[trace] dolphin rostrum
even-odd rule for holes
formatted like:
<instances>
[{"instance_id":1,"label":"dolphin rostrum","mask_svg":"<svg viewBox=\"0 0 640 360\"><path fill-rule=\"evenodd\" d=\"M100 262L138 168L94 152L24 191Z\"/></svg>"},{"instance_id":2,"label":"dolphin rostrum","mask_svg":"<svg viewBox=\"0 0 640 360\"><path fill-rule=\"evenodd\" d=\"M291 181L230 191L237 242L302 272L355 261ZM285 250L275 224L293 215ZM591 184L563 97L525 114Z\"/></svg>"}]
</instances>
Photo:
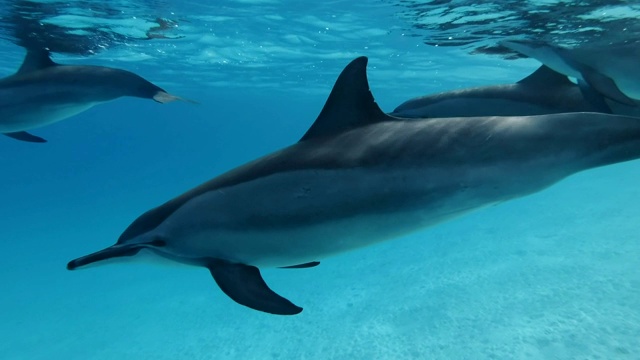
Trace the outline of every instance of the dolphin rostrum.
<instances>
[{"instance_id":1,"label":"dolphin rostrum","mask_svg":"<svg viewBox=\"0 0 640 360\"><path fill-rule=\"evenodd\" d=\"M411 118L426 118L488 116L523 116L570 112L600 112L631 116L640 116L640 106L631 106L618 103L605 97L590 86L579 86L569 80L567 76L559 73L542 64L535 72L514 84L494 85L461 89L413 98L399 105L390 115L398 117Z\"/></svg>"},{"instance_id":2,"label":"dolphin rostrum","mask_svg":"<svg viewBox=\"0 0 640 360\"><path fill-rule=\"evenodd\" d=\"M581 47L571 48L558 47L542 42L530 40L501 41L501 45L528 57L535 59L556 71L575 78L581 83L585 83L592 87L598 92L607 97L620 103L632 106L640 104L640 68L638 64L640 57L640 42L612 44L605 47L585 45Z\"/></svg>"},{"instance_id":3,"label":"dolphin rostrum","mask_svg":"<svg viewBox=\"0 0 640 360\"><path fill-rule=\"evenodd\" d=\"M120 69L98 66L61 65L52 61L47 50L28 50L22 65L16 73L0 80L0 133L19 140L34 142L45 142L46 140L28 133L27 130L51 124L82 112L98 104L124 96L147 98L163 103L184 99L174 96L136 74Z\"/></svg>"},{"instance_id":4,"label":"dolphin rostrum","mask_svg":"<svg viewBox=\"0 0 640 360\"><path fill-rule=\"evenodd\" d=\"M401 119L384 114L375 102L366 77L367 57L360 57L351 62L342 72L319 116L299 142L223 174L143 214L128 227L113 246L68 262L67 268L71 270L111 258L133 259L139 252L151 252L174 261L208 268L221 290L238 303L267 313L291 315L303 310L271 290L262 278L259 267L314 267L323 258L411 233L489 205L535 193L579 171L640 157L640 119L599 113L571 113L523 117L500 117Z\"/></svg>"}]
</instances>

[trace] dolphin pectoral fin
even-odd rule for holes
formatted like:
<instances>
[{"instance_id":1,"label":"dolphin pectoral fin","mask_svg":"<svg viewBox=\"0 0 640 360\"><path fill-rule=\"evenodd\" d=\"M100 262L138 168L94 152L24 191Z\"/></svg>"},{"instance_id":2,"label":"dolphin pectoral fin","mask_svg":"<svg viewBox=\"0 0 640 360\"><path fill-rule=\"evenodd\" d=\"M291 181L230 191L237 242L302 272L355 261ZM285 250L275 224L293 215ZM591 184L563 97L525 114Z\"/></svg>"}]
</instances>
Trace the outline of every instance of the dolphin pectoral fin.
<instances>
[{"instance_id":1,"label":"dolphin pectoral fin","mask_svg":"<svg viewBox=\"0 0 640 360\"><path fill-rule=\"evenodd\" d=\"M294 269L309 268L317 266L321 263L317 261L312 261L314 262L310 262L296 265L280 267L282 269Z\"/></svg>"},{"instance_id":2,"label":"dolphin pectoral fin","mask_svg":"<svg viewBox=\"0 0 640 360\"><path fill-rule=\"evenodd\" d=\"M597 91L604 95L604 96L622 104L633 106L637 106L637 104L620 90L613 79L601 73L591 69L584 69L581 73L586 82Z\"/></svg>"},{"instance_id":3,"label":"dolphin pectoral fin","mask_svg":"<svg viewBox=\"0 0 640 360\"><path fill-rule=\"evenodd\" d=\"M27 132L21 131L23 132L19 132L5 133L3 134L14 139L27 142L40 143L44 143L48 141L46 139L31 134Z\"/></svg>"},{"instance_id":4,"label":"dolphin pectoral fin","mask_svg":"<svg viewBox=\"0 0 640 360\"><path fill-rule=\"evenodd\" d=\"M220 260L215 260L206 265L214 279L222 291L233 300L240 304L256 310L278 315L294 315L300 313L302 309L274 292L268 287L261 276L259 269L253 266L232 263Z\"/></svg>"},{"instance_id":5,"label":"dolphin pectoral fin","mask_svg":"<svg viewBox=\"0 0 640 360\"><path fill-rule=\"evenodd\" d=\"M163 91L159 91L152 97L155 101L163 104L175 101L181 101L190 103L195 104L199 104L199 103L193 100L188 99L169 94L169 93Z\"/></svg>"}]
</instances>

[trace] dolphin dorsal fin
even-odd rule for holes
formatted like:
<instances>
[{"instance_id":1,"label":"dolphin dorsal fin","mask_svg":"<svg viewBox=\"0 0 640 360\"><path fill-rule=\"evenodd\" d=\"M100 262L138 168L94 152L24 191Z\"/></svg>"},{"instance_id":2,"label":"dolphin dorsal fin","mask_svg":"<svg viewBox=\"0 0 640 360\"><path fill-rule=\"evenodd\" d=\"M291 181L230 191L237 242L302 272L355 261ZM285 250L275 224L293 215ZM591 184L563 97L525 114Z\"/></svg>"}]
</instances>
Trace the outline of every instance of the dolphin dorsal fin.
<instances>
[{"instance_id":1,"label":"dolphin dorsal fin","mask_svg":"<svg viewBox=\"0 0 640 360\"><path fill-rule=\"evenodd\" d=\"M321 112L313 124L301 139L303 141L313 138L337 134L346 130L378 122L392 120L393 118L385 114L376 103L370 91L366 71L368 59L360 56L348 64L339 76Z\"/></svg>"},{"instance_id":2,"label":"dolphin dorsal fin","mask_svg":"<svg viewBox=\"0 0 640 360\"><path fill-rule=\"evenodd\" d=\"M558 86L573 85L573 83L569 80L567 76L557 72L546 66L542 65L534 72L516 83L521 84L543 88L541 87L548 88L554 86Z\"/></svg>"},{"instance_id":3,"label":"dolphin dorsal fin","mask_svg":"<svg viewBox=\"0 0 640 360\"><path fill-rule=\"evenodd\" d=\"M46 68L58 65L50 59L50 55L48 50L42 49L29 49L22 64L17 73L22 74Z\"/></svg>"}]
</instances>

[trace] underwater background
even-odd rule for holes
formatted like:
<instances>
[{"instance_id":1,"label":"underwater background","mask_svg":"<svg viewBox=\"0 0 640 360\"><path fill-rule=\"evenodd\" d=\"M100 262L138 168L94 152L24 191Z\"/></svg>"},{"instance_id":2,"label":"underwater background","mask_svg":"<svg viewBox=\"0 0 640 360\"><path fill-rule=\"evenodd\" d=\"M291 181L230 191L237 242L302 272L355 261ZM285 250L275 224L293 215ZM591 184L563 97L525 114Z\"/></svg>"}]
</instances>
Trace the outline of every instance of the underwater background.
<instances>
[{"instance_id":1,"label":"underwater background","mask_svg":"<svg viewBox=\"0 0 640 360\"><path fill-rule=\"evenodd\" d=\"M491 44L501 37L536 34L555 41L606 41L638 37L639 6L632 2L598 1L573 3L564 1L474 3L461 1L331 1L315 2L278 0L194 1L1 1L4 27L10 20L6 12L19 5L40 6L37 14L68 33L91 40L96 48L52 56L59 63L112 66L135 72L176 95L199 101L198 105L183 103L162 104L127 97L95 107L66 121L31 131L50 142L38 145L0 137L0 285L0 359L640 359L640 162L634 161L577 174L540 193L483 210L403 238L323 260L319 267L295 270L265 269L261 271L270 287L306 309L292 317L269 315L238 305L221 292L205 268L132 262L68 272L67 261L112 244L136 216L231 168L297 141L317 117L340 71L353 57L369 56L368 74L372 92L383 111L390 111L408 98L458 88L516 82L540 66L532 59L511 59L491 51ZM0 76L9 76L19 67L25 52L5 35L0 43ZM149 36L149 29L158 25L157 19L171 19L161 36ZM545 10L549 17L528 18L536 8Z\"/></svg>"}]
</instances>

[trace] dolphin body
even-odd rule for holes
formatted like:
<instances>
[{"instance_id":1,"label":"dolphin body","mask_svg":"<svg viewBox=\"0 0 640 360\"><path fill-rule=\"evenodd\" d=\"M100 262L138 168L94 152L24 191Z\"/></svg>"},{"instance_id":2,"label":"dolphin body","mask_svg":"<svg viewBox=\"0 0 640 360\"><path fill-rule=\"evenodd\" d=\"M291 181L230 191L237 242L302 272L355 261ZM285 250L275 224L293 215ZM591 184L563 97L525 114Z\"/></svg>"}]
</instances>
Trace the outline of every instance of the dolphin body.
<instances>
[{"instance_id":1,"label":"dolphin body","mask_svg":"<svg viewBox=\"0 0 640 360\"><path fill-rule=\"evenodd\" d=\"M134 255L146 251L179 262L208 268L221 290L238 303L267 313L291 315L303 310L271 290L260 276L259 267L282 267L299 268L315 266L323 258L408 234L462 215L470 211L537 192L577 172L640 157L640 119L599 113L571 113L523 117L496 117L413 119L394 118L381 112L370 91L366 75L367 58L361 57L351 62L341 73L320 115L299 142L223 174L143 214L128 227L113 246L68 262L69 270L111 258L134 259Z\"/></svg>"},{"instance_id":2,"label":"dolphin body","mask_svg":"<svg viewBox=\"0 0 640 360\"><path fill-rule=\"evenodd\" d=\"M456 117L489 116L524 116L571 112L600 112L631 116L640 116L640 106L630 106L608 99L591 87L587 86L579 86L569 80L567 76L559 73L542 64L533 74L513 84L507 84L469 88L445 92L413 98L399 105L390 115L407 118L433 118Z\"/></svg>"},{"instance_id":3,"label":"dolphin body","mask_svg":"<svg viewBox=\"0 0 640 360\"><path fill-rule=\"evenodd\" d=\"M510 41L501 41L501 45L528 57L535 59L554 70L561 73L575 78L580 82L584 82L605 96L620 103L632 106L640 103L640 42L631 43L613 44L606 47L598 47L566 48L553 46L543 42L528 40L512 40Z\"/></svg>"},{"instance_id":4,"label":"dolphin body","mask_svg":"<svg viewBox=\"0 0 640 360\"><path fill-rule=\"evenodd\" d=\"M15 139L32 142L46 142L46 140L28 133L27 130L51 124L82 112L98 104L124 96L131 96L152 99L160 103L164 103L183 99L169 94L161 88L133 73L123 70L99 66L60 65L51 60L47 50L28 50L22 65L14 75L0 79L0 132Z\"/></svg>"}]
</instances>

